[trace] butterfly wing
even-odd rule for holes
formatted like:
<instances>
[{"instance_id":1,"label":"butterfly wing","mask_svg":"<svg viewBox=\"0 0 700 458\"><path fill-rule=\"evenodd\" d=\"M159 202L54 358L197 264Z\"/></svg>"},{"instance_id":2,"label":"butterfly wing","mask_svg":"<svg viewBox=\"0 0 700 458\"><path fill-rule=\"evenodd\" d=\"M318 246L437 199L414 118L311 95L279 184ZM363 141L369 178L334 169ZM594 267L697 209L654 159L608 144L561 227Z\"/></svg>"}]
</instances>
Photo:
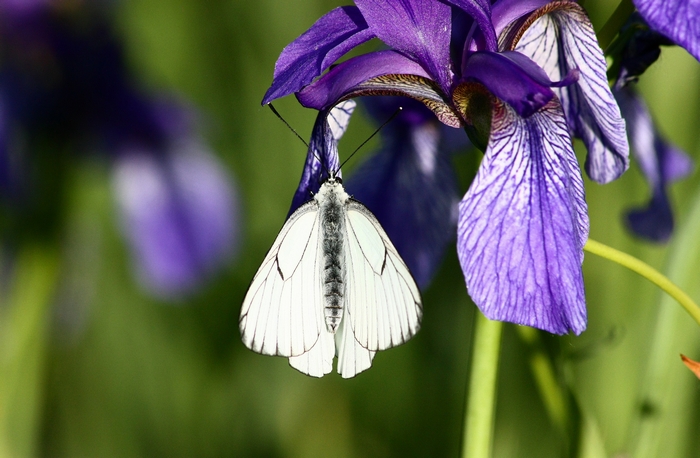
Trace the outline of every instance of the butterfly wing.
<instances>
[{"instance_id":1,"label":"butterfly wing","mask_svg":"<svg viewBox=\"0 0 700 458\"><path fill-rule=\"evenodd\" d=\"M324 324L321 330L320 335L315 345L308 351L298 356L290 357L289 362L290 365L301 372L314 377L321 377L331 372L336 351L333 334L329 333L326 329Z\"/></svg>"},{"instance_id":2,"label":"butterfly wing","mask_svg":"<svg viewBox=\"0 0 700 458\"><path fill-rule=\"evenodd\" d=\"M419 290L409 270L376 218L363 204L351 199L347 202L346 223L347 232L346 251L347 272L346 291L346 312L351 324L354 337L360 345L371 352L382 350L404 343L419 330L422 313L422 304ZM339 353L339 361L343 357Z\"/></svg>"},{"instance_id":3,"label":"butterfly wing","mask_svg":"<svg viewBox=\"0 0 700 458\"><path fill-rule=\"evenodd\" d=\"M344 378L350 378L371 367L372 361L376 352L368 350L364 347L355 339L352 327L348 319L343 319L335 336L335 343L338 355L337 372Z\"/></svg>"},{"instance_id":4,"label":"butterfly wing","mask_svg":"<svg viewBox=\"0 0 700 458\"><path fill-rule=\"evenodd\" d=\"M243 342L249 349L263 354L291 357L304 354L315 346L324 327L319 258L319 243L318 204L312 200L296 210L284 225L251 283L242 305L239 326Z\"/></svg>"}]
</instances>

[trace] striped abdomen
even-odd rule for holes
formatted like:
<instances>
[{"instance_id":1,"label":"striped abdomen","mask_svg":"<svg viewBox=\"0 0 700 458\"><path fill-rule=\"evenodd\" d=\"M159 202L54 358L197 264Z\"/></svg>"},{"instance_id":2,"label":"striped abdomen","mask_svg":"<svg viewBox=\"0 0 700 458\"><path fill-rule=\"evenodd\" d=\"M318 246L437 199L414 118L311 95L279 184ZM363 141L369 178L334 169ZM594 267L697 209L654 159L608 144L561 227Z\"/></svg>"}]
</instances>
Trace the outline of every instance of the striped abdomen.
<instances>
[{"instance_id":1,"label":"striped abdomen","mask_svg":"<svg viewBox=\"0 0 700 458\"><path fill-rule=\"evenodd\" d=\"M345 265L344 242L345 227L344 202L341 201L342 197L336 193L336 188L331 186L319 193L320 198L320 218L322 242L322 252L323 272L322 276L324 301L324 312L326 324L328 331L334 333L342 319L345 294Z\"/></svg>"}]
</instances>

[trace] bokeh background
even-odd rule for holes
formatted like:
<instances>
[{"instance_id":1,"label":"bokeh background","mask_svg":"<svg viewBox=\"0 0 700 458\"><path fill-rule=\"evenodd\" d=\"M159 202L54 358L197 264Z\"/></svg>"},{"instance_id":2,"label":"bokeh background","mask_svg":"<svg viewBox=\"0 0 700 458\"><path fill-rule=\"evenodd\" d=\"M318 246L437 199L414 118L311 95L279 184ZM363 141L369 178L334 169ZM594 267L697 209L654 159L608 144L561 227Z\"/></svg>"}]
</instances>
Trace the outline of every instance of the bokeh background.
<instances>
[{"instance_id":1,"label":"bokeh background","mask_svg":"<svg viewBox=\"0 0 700 458\"><path fill-rule=\"evenodd\" d=\"M277 0L123 0L103 2L117 38L123 43L128 70L144 94L167 92L187 101L198 114L201 136L218 158L238 192L237 248L196 288L173 297L154 296L140 281L123 230L106 159L75 160L68 165L65 192L55 209L58 225L50 234L20 239L2 235L0 250L0 456L102 457L175 456L363 457L457 456L461 446L475 307L468 298L453 243L433 283L424 291L424 317L421 332L407 344L378 354L371 369L348 381L333 373L321 379L310 378L289 367L285 359L257 355L241 345L237 317L248 284L285 219L303 164L306 148L259 102L271 81L274 63L282 48L338 3L330 0L281 1ZM589 319L588 329L579 337L521 333L513 324L504 328L496 415L494 457L700 457L700 382L680 363L679 352L700 361L700 329L679 306L640 276L588 253L584 262ZM623 211L647 201L650 192L636 164L621 179L605 187L586 181L592 238L633 254L671 276L696 300L700 300L700 186L697 173L671 188L678 229L667 246L636 240L623 226ZM680 48L667 48L639 84L664 134L694 158L700 157L700 64ZM292 96L277 102L277 108L303 136L309 136L316 112L301 108ZM373 126L359 109L340 148L342 158L371 134ZM616 8L617 2L586 0L585 5L598 31ZM468 151L454 158L465 190L479 155ZM375 138L346 166L346 175L380 144ZM64 2L79 9L81 0Z\"/></svg>"}]
</instances>

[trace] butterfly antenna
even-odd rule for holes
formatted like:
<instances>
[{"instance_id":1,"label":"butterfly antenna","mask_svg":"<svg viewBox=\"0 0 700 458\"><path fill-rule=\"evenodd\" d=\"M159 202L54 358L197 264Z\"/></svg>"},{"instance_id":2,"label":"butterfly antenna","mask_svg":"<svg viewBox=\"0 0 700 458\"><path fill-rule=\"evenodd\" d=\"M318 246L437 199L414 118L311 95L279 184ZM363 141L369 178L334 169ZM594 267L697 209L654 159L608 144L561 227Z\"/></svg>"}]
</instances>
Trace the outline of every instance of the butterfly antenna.
<instances>
[{"instance_id":1,"label":"butterfly antenna","mask_svg":"<svg viewBox=\"0 0 700 458\"><path fill-rule=\"evenodd\" d=\"M309 150L310 147L309 145L298 133L279 113L271 103L269 103L268 106L275 115L295 134ZM312 153L324 169L330 176L330 173L321 159L314 150Z\"/></svg>"},{"instance_id":2,"label":"butterfly antenna","mask_svg":"<svg viewBox=\"0 0 700 458\"><path fill-rule=\"evenodd\" d=\"M383 123L364 141L355 149L351 155L347 157L345 161L342 162L338 169L340 170L345 163L347 163L359 150L375 136L389 123L402 111L403 107L398 107L390 117Z\"/></svg>"},{"instance_id":3,"label":"butterfly antenna","mask_svg":"<svg viewBox=\"0 0 700 458\"><path fill-rule=\"evenodd\" d=\"M298 133L279 113L272 104L273 103L269 103L268 106L275 115L294 133L302 142L309 149L309 145Z\"/></svg>"}]
</instances>

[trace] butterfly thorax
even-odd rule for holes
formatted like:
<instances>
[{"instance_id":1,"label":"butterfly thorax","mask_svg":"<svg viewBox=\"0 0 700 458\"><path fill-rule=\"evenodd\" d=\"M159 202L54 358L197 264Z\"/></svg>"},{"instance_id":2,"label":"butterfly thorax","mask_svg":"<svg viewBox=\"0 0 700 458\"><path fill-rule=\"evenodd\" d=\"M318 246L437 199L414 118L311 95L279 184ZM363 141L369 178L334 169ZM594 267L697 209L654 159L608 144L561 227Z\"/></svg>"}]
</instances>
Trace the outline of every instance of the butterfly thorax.
<instances>
[{"instance_id":1,"label":"butterfly thorax","mask_svg":"<svg viewBox=\"0 0 700 458\"><path fill-rule=\"evenodd\" d=\"M322 278L324 301L324 311L327 328L329 332L335 333L342 319L345 294L345 280L346 276L345 267L344 239L345 235L345 211L346 203L349 197L338 180L332 178L321 185L319 192L314 197L318 204L322 239L321 244L323 268Z\"/></svg>"}]
</instances>

